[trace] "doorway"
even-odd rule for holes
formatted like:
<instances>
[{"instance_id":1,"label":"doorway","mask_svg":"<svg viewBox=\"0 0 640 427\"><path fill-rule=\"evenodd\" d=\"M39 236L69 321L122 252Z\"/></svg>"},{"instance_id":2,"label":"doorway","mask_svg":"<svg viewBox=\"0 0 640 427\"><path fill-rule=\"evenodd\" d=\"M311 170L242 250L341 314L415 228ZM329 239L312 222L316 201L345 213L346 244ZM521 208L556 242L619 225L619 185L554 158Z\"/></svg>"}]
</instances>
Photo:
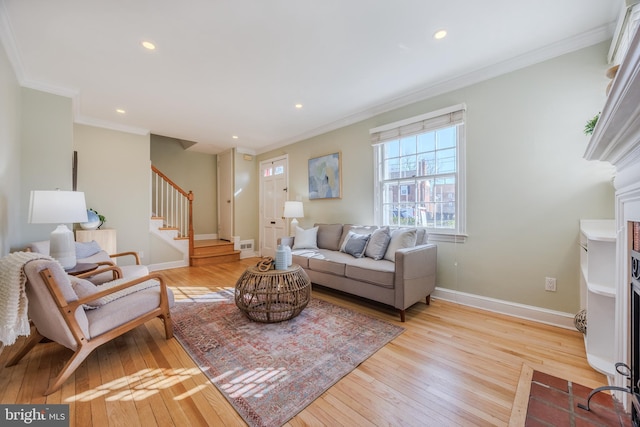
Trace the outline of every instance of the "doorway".
<instances>
[{"instance_id":1,"label":"doorway","mask_svg":"<svg viewBox=\"0 0 640 427\"><path fill-rule=\"evenodd\" d=\"M284 237L286 232L286 223L283 217L284 202L288 199L287 195L288 189L288 155L263 161L260 164L260 231L261 255L275 257L278 239Z\"/></svg>"}]
</instances>

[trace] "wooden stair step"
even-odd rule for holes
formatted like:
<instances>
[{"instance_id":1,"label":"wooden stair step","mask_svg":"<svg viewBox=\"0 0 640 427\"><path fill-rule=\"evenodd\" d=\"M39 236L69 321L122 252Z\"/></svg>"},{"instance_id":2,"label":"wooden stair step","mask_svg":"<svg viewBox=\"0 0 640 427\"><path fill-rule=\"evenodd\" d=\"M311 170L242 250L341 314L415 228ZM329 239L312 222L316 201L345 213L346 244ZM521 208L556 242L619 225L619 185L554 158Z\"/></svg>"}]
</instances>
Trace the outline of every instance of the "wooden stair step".
<instances>
[{"instance_id":1,"label":"wooden stair step","mask_svg":"<svg viewBox=\"0 0 640 427\"><path fill-rule=\"evenodd\" d=\"M190 257L191 261L191 266L195 266L212 265L225 263L239 261L240 259L240 251L232 251L234 252L215 255L195 255Z\"/></svg>"}]
</instances>

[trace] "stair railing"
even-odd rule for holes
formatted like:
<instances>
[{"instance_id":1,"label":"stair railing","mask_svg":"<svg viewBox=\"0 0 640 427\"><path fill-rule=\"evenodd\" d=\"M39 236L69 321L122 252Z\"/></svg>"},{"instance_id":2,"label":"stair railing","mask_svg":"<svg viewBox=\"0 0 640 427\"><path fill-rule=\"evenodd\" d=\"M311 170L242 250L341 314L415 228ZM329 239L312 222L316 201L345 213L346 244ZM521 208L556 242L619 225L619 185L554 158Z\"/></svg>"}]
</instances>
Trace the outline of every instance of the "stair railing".
<instances>
[{"instance_id":1,"label":"stair railing","mask_svg":"<svg viewBox=\"0 0 640 427\"><path fill-rule=\"evenodd\" d=\"M181 188L159 170L155 166L151 165L152 173L152 204L154 217L163 217L165 222L162 226L176 229L178 233L177 239L189 238L189 251L190 265L193 254L194 241L193 218L193 208L192 206L194 198L192 191L187 192Z\"/></svg>"}]
</instances>

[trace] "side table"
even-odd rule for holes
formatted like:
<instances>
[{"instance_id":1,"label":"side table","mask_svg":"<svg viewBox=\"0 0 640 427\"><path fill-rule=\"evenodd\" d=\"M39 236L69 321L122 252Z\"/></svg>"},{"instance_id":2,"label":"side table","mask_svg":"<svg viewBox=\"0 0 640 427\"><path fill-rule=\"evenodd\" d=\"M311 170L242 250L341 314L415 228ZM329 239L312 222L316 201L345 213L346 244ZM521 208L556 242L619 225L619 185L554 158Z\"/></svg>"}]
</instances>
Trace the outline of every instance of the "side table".
<instances>
[{"instance_id":1,"label":"side table","mask_svg":"<svg viewBox=\"0 0 640 427\"><path fill-rule=\"evenodd\" d=\"M298 265L294 264L286 270L269 270L265 272L261 271L255 266L249 267L237 281L235 291L235 302L238 308L251 320L260 322L273 323L291 319L299 314L307 305L311 296L311 283L307 273Z\"/></svg>"}]
</instances>

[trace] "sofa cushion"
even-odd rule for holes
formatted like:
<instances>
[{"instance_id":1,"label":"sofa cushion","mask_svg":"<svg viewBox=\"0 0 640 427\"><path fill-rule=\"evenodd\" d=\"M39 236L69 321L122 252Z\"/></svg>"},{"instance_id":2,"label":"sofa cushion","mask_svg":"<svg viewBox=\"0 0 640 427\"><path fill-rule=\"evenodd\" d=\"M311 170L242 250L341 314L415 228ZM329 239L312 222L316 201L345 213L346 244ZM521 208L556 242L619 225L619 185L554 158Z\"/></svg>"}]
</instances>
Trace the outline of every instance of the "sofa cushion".
<instances>
[{"instance_id":1,"label":"sofa cushion","mask_svg":"<svg viewBox=\"0 0 640 427\"><path fill-rule=\"evenodd\" d=\"M317 238L317 247L320 249L339 250L340 246L340 241L342 236L343 230L343 224L314 224L318 227Z\"/></svg>"},{"instance_id":2,"label":"sofa cushion","mask_svg":"<svg viewBox=\"0 0 640 427\"><path fill-rule=\"evenodd\" d=\"M387 250L385 253L384 259L391 261L395 261L395 254L396 250L404 248L414 247L416 244L416 236L417 232L416 228L400 228L395 230L391 234L391 239L388 246Z\"/></svg>"},{"instance_id":3,"label":"sofa cushion","mask_svg":"<svg viewBox=\"0 0 640 427\"><path fill-rule=\"evenodd\" d=\"M303 249L318 249L317 244L317 237L318 227L314 227L306 230L296 226L295 233L294 245L292 250Z\"/></svg>"},{"instance_id":4,"label":"sofa cushion","mask_svg":"<svg viewBox=\"0 0 640 427\"><path fill-rule=\"evenodd\" d=\"M315 271L334 274L334 275L343 276L345 275L345 262L335 261L330 259L317 257L315 258L309 258L309 269Z\"/></svg>"},{"instance_id":5,"label":"sofa cushion","mask_svg":"<svg viewBox=\"0 0 640 427\"><path fill-rule=\"evenodd\" d=\"M375 260L379 260L383 258L385 254L391 238L390 235L389 228L385 226L378 229L373 232L366 247L365 256L366 256Z\"/></svg>"},{"instance_id":6,"label":"sofa cushion","mask_svg":"<svg viewBox=\"0 0 640 427\"><path fill-rule=\"evenodd\" d=\"M394 288L395 282L395 263L385 260L374 260L370 258L360 258L346 265L345 272L345 276L352 279L369 283L388 288Z\"/></svg>"}]
</instances>

